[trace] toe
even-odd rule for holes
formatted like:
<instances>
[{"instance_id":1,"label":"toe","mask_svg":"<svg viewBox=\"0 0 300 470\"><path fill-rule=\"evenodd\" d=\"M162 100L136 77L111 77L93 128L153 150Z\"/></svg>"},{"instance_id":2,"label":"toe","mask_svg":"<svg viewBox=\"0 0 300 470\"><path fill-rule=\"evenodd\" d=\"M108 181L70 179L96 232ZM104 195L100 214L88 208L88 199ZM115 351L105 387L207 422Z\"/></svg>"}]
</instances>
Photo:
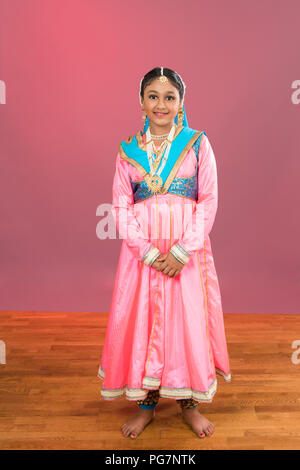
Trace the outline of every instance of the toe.
<instances>
[{"instance_id":1,"label":"toe","mask_svg":"<svg viewBox=\"0 0 300 470\"><path fill-rule=\"evenodd\" d=\"M209 425L208 431L208 435L212 435L214 431L214 429L212 425L210 427Z\"/></svg>"}]
</instances>

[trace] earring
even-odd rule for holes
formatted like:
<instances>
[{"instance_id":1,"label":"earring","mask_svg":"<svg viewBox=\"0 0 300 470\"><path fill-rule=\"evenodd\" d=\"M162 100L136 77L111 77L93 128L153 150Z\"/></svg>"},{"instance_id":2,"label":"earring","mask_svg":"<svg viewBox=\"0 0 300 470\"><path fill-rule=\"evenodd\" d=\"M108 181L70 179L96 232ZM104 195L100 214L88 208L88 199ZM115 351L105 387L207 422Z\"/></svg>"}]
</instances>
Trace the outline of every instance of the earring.
<instances>
[{"instance_id":1,"label":"earring","mask_svg":"<svg viewBox=\"0 0 300 470\"><path fill-rule=\"evenodd\" d=\"M144 122L145 123L147 116L145 112L146 111L143 111L143 115L142 118Z\"/></svg>"},{"instance_id":2,"label":"earring","mask_svg":"<svg viewBox=\"0 0 300 470\"><path fill-rule=\"evenodd\" d=\"M180 108L178 111L178 126L182 126L183 120L183 108Z\"/></svg>"}]
</instances>

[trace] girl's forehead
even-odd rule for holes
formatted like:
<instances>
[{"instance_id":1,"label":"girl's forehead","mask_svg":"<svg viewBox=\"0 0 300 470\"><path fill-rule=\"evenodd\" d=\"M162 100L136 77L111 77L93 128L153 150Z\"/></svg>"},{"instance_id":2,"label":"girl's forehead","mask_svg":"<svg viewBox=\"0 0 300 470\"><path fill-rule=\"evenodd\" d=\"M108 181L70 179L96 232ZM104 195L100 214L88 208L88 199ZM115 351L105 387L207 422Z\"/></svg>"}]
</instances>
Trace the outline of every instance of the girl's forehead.
<instances>
[{"instance_id":1,"label":"girl's forehead","mask_svg":"<svg viewBox=\"0 0 300 470\"><path fill-rule=\"evenodd\" d=\"M167 84L163 84L158 80L160 79L156 79L146 86L144 91L151 92L155 92L164 94L168 93L172 93L174 94L179 93L176 87L174 86L169 82Z\"/></svg>"}]
</instances>

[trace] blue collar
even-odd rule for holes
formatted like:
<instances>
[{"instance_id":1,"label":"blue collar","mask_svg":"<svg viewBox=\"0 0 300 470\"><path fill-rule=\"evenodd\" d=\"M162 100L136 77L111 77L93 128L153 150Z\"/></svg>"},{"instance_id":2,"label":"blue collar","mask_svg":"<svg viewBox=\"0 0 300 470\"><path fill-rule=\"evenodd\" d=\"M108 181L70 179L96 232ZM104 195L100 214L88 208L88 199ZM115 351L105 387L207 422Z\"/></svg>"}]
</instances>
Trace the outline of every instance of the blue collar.
<instances>
[{"instance_id":1,"label":"blue collar","mask_svg":"<svg viewBox=\"0 0 300 470\"><path fill-rule=\"evenodd\" d=\"M177 135L171 145L170 151L165 166L160 174L163 184L164 189L167 190L176 174L184 158L192 146L198 138L204 131L201 132L185 126L178 129ZM134 136L121 142L119 146L120 155L139 170L143 177L150 172L150 168L148 160L146 148L143 144L141 131ZM157 171L158 171L163 161L161 161Z\"/></svg>"}]
</instances>

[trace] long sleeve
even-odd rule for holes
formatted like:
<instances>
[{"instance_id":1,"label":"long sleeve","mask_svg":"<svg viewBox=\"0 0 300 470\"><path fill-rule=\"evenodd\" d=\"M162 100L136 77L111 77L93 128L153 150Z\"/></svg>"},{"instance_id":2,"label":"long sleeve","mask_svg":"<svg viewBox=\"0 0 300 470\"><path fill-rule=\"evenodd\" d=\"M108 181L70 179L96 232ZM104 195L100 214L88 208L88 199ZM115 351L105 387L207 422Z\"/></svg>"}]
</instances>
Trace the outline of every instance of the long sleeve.
<instances>
[{"instance_id":1,"label":"long sleeve","mask_svg":"<svg viewBox=\"0 0 300 470\"><path fill-rule=\"evenodd\" d=\"M202 249L204 244L204 240L211 231L216 215L218 203L218 194L217 171L215 156L207 136L203 134L199 152L198 165L198 200L180 239L172 247L170 251L178 260L184 264L188 262L193 252Z\"/></svg>"},{"instance_id":2,"label":"long sleeve","mask_svg":"<svg viewBox=\"0 0 300 470\"><path fill-rule=\"evenodd\" d=\"M120 235L131 250L135 257L145 264L152 265L157 257L161 254L157 247L153 246L149 239L144 233L134 212L133 205L134 204L132 188L130 182L128 170L128 163L121 157L119 151L116 160L116 169L113 182L112 197L112 213L115 223Z\"/></svg>"}]
</instances>

